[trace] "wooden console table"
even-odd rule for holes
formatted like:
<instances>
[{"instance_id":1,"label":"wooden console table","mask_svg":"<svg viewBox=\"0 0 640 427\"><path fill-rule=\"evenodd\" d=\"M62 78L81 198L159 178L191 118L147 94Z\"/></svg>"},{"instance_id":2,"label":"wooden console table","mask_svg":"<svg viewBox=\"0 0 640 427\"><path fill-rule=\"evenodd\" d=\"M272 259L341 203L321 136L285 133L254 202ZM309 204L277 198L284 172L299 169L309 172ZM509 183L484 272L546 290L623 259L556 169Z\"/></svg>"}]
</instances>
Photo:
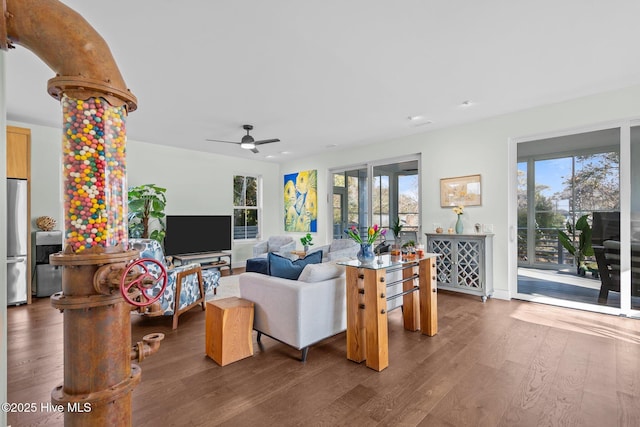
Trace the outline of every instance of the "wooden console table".
<instances>
[{"instance_id":1,"label":"wooden console table","mask_svg":"<svg viewBox=\"0 0 640 427\"><path fill-rule=\"evenodd\" d=\"M194 262L201 264L201 269L228 267L230 275L234 273L231 266L232 262L232 252L220 251L222 252L205 252L192 254L174 255L173 258L174 262L176 261L181 265ZM228 262L223 259L224 258L228 258Z\"/></svg>"},{"instance_id":2,"label":"wooden console table","mask_svg":"<svg viewBox=\"0 0 640 427\"><path fill-rule=\"evenodd\" d=\"M366 360L366 366L380 372L389 365L388 352L387 300L401 296L403 300L403 317L405 329L412 331L421 330L423 334L430 336L437 334L437 310L436 261L438 254L426 253L421 259L405 260L387 255L379 256L381 263L375 260L370 264L363 264L358 261L338 262L346 267L347 329L347 358L358 363ZM401 294L387 296L386 274L388 270L403 270L403 290Z\"/></svg>"}]
</instances>

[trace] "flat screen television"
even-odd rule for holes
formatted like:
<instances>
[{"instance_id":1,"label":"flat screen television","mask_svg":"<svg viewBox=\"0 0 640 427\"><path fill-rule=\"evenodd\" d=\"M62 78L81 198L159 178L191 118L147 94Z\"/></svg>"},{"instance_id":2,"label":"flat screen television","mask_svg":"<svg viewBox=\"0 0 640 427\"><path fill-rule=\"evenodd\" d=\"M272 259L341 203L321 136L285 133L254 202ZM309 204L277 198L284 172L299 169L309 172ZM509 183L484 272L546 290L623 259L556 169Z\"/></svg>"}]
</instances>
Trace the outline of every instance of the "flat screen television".
<instances>
[{"instance_id":1,"label":"flat screen television","mask_svg":"<svg viewBox=\"0 0 640 427\"><path fill-rule=\"evenodd\" d=\"M205 215L170 215L166 217L166 234L164 242L165 255L175 255L208 252L214 252L232 249L232 223L231 216Z\"/></svg>"}]
</instances>

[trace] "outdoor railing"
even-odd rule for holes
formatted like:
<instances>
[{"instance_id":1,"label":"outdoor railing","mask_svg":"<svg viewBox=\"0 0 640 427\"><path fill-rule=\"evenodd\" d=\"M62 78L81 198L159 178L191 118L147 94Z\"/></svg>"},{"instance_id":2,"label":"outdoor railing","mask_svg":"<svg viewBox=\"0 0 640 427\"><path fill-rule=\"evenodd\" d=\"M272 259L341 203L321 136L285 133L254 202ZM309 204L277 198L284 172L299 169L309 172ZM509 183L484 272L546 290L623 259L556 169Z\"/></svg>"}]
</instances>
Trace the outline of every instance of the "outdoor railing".
<instances>
[{"instance_id":1,"label":"outdoor railing","mask_svg":"<svg viewBox=\"0 0 640 427\"><path fill-rule=\"evenodd\" d=\"M520 264L533 265L539 264L564 266L569 265L573 265L573 257L563 246L559 239L557 229L553 228L540 228L536 229L534 260L529 260L527 236L528 230L525 228L518 228L518 260Z\"/></svg>"}]
</instances>

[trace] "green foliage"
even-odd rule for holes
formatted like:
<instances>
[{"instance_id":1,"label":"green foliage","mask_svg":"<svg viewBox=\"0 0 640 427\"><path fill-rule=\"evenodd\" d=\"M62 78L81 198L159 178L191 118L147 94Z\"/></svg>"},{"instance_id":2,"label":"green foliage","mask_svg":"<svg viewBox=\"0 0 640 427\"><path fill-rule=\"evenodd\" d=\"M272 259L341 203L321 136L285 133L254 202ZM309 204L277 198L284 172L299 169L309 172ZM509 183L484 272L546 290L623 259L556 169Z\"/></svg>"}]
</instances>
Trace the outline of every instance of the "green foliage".
<instances>
[{"instance_id":1,"label":"green foliage","mask_svg":"<svg viewBox=\"0 0 640 427\"><path fill-rule=\"evenodd\" d=\"M166 234L165 215L164 211L166 204L165 188L159 187L154 184L145 184L135 187L129 188L128 195L128 221L129 237L133 237L150 238L162 243ZM150 232L149 227L149 220L153 218L157 220L159 227Z\"/></svg>"},{"instance_id":2,"label":"green foliage","mask_svg":"<svg viewBox=\"0 0 640 427\"><path fill-rule=\"evenodd\" d=\"M399 234L401 231L403 227L403 226L399 217L397 217L391 229L393 231L395 239L396 238L398 238Z\"/></svg>"},{"instance_id":3,"label":"green foliage","mask_svg":"<svg viewBox=\"0 0 640 427\"><path fill-rule=\"evenodd\" d=\"M575 257L578 267L580 267L584 262L585 257L594 255L591 241L592 239L592 230L588 221L589 214L585 214L577 220L575 226L572 226L568 220L566 226L568 234L563 231L558 229L558 236L561 243L568 252ZM576 235L579 231L577 243L576 241Z\"/></svg>"},{"instance_id":4,"label":"green foliage","mask_svg":"<svg viewBox=\"0 0 640 427\"><path fill-rule=\"evenodd\" d=\"M304 247L313 245L312 240L312 235L309 233L306 234L306 235L300 238L301 243L303 246Z\"/></svg>"}]
</instances>

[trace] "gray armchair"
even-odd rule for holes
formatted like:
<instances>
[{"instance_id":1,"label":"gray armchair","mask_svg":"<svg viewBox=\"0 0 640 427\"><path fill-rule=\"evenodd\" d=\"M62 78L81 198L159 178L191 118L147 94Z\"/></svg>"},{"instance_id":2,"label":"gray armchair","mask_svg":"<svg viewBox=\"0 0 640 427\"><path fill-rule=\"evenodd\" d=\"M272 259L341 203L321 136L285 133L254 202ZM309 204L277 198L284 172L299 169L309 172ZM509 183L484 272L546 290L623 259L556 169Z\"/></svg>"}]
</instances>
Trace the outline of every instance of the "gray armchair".
<instances>
[{"instance_id":1,"label":"gray armchair","mask_svg":"<svg viewBox=\"0 0 640 427\"><path fill-rule=\"evenodd\" d=\"M311 249L309 253L319 251L323 251L323 262L330 261L345 260L343 259L355 258L360 248L360 245L351 239L334 239L331 244L316 247Z\"/></svg>"},{"instance_id":2,"label":"gray armchair","mask_svg":"<svg viewBox=\"0 0 640 427\"><path fill-rule=\"evenodd\" d=\"M291 252L296 250L296 243L291 236L271 236L268 240L257 243L253 248L253 258L266 257L269 252L278 253L283 256L291 258Z\"/></svg>"}]
</instances>

